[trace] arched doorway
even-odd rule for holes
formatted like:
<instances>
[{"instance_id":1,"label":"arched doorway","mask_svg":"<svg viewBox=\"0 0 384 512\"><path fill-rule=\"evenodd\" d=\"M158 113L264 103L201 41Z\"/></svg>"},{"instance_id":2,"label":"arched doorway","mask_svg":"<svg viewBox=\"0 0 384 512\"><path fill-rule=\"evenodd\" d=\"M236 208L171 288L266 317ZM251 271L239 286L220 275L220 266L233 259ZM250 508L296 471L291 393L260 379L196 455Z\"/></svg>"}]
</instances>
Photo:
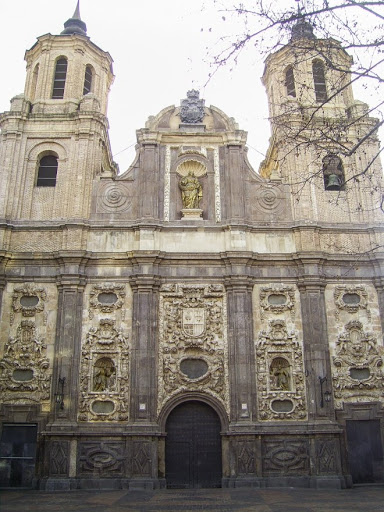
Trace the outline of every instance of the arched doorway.
<instances>
[{"instance_id":1,"label":"arched doorway","mask_svg":"<svg viewBox=\"0 0 384 512\"><path fill-rule=\"evenodd\" d=\"M208 488L221 487L222 468L221 445L221 424L217 413L207 404L197 401L187 401L175 407L169 415L166 424L166 438L165 459L167 488Z\"/></svg>"}]
</instances>

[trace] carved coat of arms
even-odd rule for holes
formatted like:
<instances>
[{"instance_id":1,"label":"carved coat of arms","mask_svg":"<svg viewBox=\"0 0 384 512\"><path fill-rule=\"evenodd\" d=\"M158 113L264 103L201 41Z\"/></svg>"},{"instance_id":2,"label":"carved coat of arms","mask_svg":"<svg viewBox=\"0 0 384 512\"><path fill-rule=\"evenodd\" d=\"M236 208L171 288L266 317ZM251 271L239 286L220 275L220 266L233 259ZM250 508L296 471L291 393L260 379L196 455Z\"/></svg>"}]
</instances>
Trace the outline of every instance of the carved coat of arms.
<instances>
[{"instance_id":1,"label":"carved coat of arms","mask_svg":"<svg viewBox=\"0 0 384 512\"><path fill-rule=\"evenodd\" d=\"M204 308L184 308L182 312L182 324L185 334L196 337L202 335L205 329L205 312Z\"/></svg>"},{"instance_id":2,"label":"carved coat of arms","mask_svg":"<svg viewBox=\"0 0 384 512\"><path fill-rule=\"evenodd\" d=\"M194 124L202 122L204 117L204 107L205 101L199 98L199 91L195 90L191 90L187 92L187 98L181 101L180 115L182 123L189 123Z\"/></svg>"}]
</instances>

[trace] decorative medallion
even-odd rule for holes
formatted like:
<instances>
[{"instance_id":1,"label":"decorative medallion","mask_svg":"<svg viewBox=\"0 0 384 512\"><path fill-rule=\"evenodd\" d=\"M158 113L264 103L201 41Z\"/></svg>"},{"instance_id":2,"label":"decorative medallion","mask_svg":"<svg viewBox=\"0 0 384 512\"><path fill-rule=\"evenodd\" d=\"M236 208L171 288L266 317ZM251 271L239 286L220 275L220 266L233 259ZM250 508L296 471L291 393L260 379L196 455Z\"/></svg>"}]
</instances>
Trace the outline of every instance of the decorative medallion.
<instances>
[{"instance_id":1,"label":"decorative medallion","mask_svg":"<svg viewBox=\"0 0 384 512\"><path fill-rule=\"evenodd\" d=\"M128 419L129 356L127 339L120 330L116 330L114 320L108 319L101 319L97 329L93 327L89 331L85 341L82 346L82 356L80 388L79 421L123 421Z\"/></svg>"},{"instance_id":2,"label":"decorative medallion","mask_svg":"<svg viewBox=\"0 0 384 512\"><path fill-rule=\"evenodd\" d=\"M356 286L336 286L334 293L335 306L336 304L335 315L338 320L341 311L346 311L352 314L356 313L360 310L366 310L368 319L371 319L370 312L368 305L368 294L365 287L361 285Z\"/></svg>"},{"instance_id":3,"label":"decorative medallion","mask_svg":"<svg viewBox=\"0 0 384 512\"><path fill-rule=\"evenodd\" d=\"M290 286L274 285L273 286L261 287L260 295L261 319L264 319L266 311L267 312L278 314L288 311L291 313L292 320L294 320L295 314L295 297L294 288Z\"/></svg>"},{"instance_id":4,"label":"decorative medallion","mask_svg":"<svg viewBox=\"0 0 384 512\"><path fill-rule=\"evenodd\" d=\"M3 402L21 403L38 402L49 399L50 395L50 376L48 375L49 361L46 355L47 346L42 338L38 335L35 323L30 320L23 320L17 329L16 337L11 337L5 345L4 356L0 361L0 397Z\"/></svg>"},{"instance_id":5,"label":"decorative medallion","mask_svg":"<svg viewBox=\"0 0 384 512\"><path fill-rule=\"evenodd\" d=\"M101 213L121 213L126 212L132 208L132 200L131 193L126 185L120 182L110 182L105 184L100 184L97 197L97 210Z\"/></svg>"},{"instance_id":6,"label":"decorative medallion","mask_svg":"<svg viewBox=\"0 0 384 512\"><path fill-rule=\"evenodd\" d=\"M32 284L25 284L23 287L15 288L12 297L12 303L11 326L14 320L14 313L21 313L23 317L32 317L39 313L44 311L45 303L47 296L45 289L36 287Z\"/></svg>"},{"instance_id":7,"label":"decorative medallion","mask_svg":"<svg viewBox=\"0 0 384 512\"><path fill-rule=\"evenodd\" d=\"M204 109L205 101L199 98L199 91L195 90L191 90L187 92L187 98L182 100L181 99L180 116L182 123L194 124L201 123L204 117Z\"/></svg>"},{"instance_id":8,"label":"decorative medallion","mask_svg":"<svg viewBox=\"0 0 384 512\"><path fill-rule=\"evenodd\" d=\"M186 392L197 391L211 395L220 400L228 410L227 358L226 331L226 309L224 289L222 285L165 285L161 288L160 309L159 394L158 411L170 397Z\"/></svg>"},{"instance_id":9,"label":"decorative medallion","mask_svg":"<svg viewBox=\"0 0 384 512\"><path fill-rule=\"evenodd\" d=\"M105 313L110 313L121 308L124 303L126 294L124 285L120 285L108 283L100 285L94 285L90 291L89 312L89 318L92 319L96 310Z\"/></svg>"}]
</instances>

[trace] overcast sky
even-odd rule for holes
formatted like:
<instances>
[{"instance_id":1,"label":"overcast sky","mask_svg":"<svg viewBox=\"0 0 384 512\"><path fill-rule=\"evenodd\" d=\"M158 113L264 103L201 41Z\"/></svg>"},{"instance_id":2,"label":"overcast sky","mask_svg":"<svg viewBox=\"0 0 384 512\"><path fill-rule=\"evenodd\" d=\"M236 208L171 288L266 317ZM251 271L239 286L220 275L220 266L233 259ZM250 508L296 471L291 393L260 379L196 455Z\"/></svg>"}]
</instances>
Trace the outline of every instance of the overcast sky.
<instances>
[{"instance_id":1,"label":"overcast sky","mask_svg":"<svg viewBox=\"0 0 384 512\"><path fill-rule=\"evenodd\" d=\"M207 105L215 105L239 123L239 128L248 131L249 158L256 171L266 151L270 134L266 94L260 80L263 70L263 59L251 45L243 54L237 65L231 70L229 66L218 71L205 87L211 69L206 58L207 48L212 48L219 37L238 30L230 21L223 22L212 0L80 0L81 19L87 24L87 34L96 45L109 52L114 60L115 81L110 91L108 112L112 150L121 172L125 171L133 160L137 128L143 128L149 115L155 115L167 105L179 105L189 89L198 88ZM0 112L9 110L9 100L14 96L23 92L25 77L24 52L35 43L36 37L47 33L58 34L63 30L63 23L73 15L77 0L0 0L2 64L0 83ZM289 3L294 0L275 0Z\"/></svg>"}]
</instances>

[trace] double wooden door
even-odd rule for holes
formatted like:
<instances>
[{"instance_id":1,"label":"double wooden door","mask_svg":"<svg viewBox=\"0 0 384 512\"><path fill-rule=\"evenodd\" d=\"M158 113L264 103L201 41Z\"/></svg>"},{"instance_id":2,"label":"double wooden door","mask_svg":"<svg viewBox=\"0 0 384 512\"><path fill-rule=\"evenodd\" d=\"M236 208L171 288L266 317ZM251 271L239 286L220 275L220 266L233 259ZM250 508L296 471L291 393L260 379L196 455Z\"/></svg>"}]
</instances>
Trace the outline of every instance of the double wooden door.
<instances>
[{"instance_id":1,"label":"double wooden door","mask_svg":"<svg viewBox=\"0 0 384 512\"><path fill-rule=\"evenodd\" d=\"M222 468L221 445L221 438L220 433L221 427L220 420L216 412L209 405L196 401L189 401L178 406L170 413L166 425L166 479L168 488L208 488L221 487Z\"/></svg>"}]
</instances>

